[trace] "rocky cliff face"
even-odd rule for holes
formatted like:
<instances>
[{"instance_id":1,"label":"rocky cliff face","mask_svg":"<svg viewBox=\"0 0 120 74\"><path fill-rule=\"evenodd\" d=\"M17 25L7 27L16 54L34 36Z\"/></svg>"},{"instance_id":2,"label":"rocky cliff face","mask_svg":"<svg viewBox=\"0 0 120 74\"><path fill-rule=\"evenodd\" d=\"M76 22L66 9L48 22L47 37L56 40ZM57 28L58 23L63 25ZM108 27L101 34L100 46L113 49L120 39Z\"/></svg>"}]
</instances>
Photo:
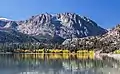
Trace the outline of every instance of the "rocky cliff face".
<instances>
[{"instance_id":1,"label":"rocky cliff face","mask_svg":"<svg viewBox=\"0 0 120 74\"><path fill-rule=\"evenodd\" d=\"M101 41L105 41L104 40L108 42L110 42L116 44L118 42L120 42L120 25L117 25L116 27L108 31L108 33L104 34L101 39Z\"/></svg>"},{"instance_id":2,"label":"rocky cliff face","mask_svg":"<svg viewBox=\"0 0 120 74\"><path fill-rule=\"evenodd\" d=\"M1 29L5 28L14 30L21 33L33 36L37 38L38 39L44 38L47 39L53 39L53 40L57 38L58 43L61 39L63 40L71 38L78 38L90 36L95 36L104 34L108 31L98 26L95 22L88 18L83 16L80 16L74 13L63 13L57 14L51 15L53 14L44 13L46 14L42 14L34 16L33 15L30 19L23 21L18 21L4 20L0 20L0 27Z\"/></svg>"},{"instance_id":3,"label":"rocky cliff face","mask_svg":"<svg viewBox=\"0 0 120 74\"><path fill-rule=\"evenodd\" d=\"M67 39L71 37L75 38L76 37L80 37L93 36L100 35L106 33L106 30L98 26L96 23L89 19L85 17L83 17L73 13L64 13L52 15L50 14L45 13L47 14L42 14L35 16L34 16L31 18L25 21L17 23L20 25L17 28L17 30L23 33L35 36L38 35L48 35L52 37L57 36L59 36L64 39Z\"/></svg>"},{"instance_id":4,"label":"rocky cliff face","mask_svg":"<svg viewBox=\"0 0 120 74\"><path fill-rule=\"evenodd\" d=\"M112 29L107 33L101 37L100 41L103 41L108 44L108 45L107 49L103 49L103 52L111 52L115 50L120 49L120 25L117 25L116 27Z\"/></svg>"},{"instance_id":5,"label":"rocky cliff face","mask_svg":"<svg viewBox=\"0 0 120 74\"><path fill-rule=\"evenodd\" d=\"M107 52L108 53L118 49L120 49L120 25L117 25L116 27L110 30L105 34L101 36L91 36L82 38L78 38L68 39L63 42L63 45L67 46L76 47L80 49L90 49L101 50L101 52Z\"/></svg>"}]
</instances>

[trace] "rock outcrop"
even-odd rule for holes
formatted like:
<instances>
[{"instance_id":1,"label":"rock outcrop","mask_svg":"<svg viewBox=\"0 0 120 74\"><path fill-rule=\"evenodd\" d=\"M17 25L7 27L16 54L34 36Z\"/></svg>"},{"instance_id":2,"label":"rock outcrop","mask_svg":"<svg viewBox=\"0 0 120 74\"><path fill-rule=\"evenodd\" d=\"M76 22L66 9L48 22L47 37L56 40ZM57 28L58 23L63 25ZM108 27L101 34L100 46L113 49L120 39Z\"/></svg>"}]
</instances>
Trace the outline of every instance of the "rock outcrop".
<instances>
[{"instance_id":1,"label":"rock outcrop","mask_svg":"<svg viewBox=\"0 0 120 74\"><path fill-rule=\"evenodd\" d=\"M91 49L91 50L95 49L97 52L97 50L101 50L101 52L109 53L114 51L115 50L120 49L120 25L117 25L116 27L110 30L109 31L109 32L103 35L99 36L91 36L82 38L78 38L68 39L63 42L63 45L67 46L76 47L78 48L76 49Z\"/></svg>"}]
</instances>

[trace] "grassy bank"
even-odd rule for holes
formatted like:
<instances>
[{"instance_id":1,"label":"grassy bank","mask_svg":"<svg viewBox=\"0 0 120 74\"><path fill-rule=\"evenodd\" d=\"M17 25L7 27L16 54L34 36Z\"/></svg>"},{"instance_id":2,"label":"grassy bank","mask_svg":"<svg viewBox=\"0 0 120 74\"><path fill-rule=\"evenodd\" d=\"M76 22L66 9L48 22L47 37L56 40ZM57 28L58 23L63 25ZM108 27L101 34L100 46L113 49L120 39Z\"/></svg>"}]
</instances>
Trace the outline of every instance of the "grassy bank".
<instances>
[{"instance_id":1,"label":"grassy bank","mask_svg":"<svg viewBox=\"0 0 120 74\"><path fill-rule=\"evenodd\" d=\"M94 54L90 54L84 53L85 54L74 53L70 54L72 53L21 53L17 54L7 54L7 55L15 57L19 59L23 59L21 58L26 59L94 59ZM0 54L2 56L6 56L6 54Z\"/></svg>"},{"instance_id":2,"label":"grassy bank","mask_svg":"<svg viewBox=\"0 0 120 74\"><path fill-rule=\"evenodd\" d=\"M67 50L63 49L65 50L59 49L43 49L29 50L25 49L27 50L20 49L16 49L18 50L14 50L13 53L72 53L85 54L92 54L96 53L92 50Z\"/></svg>"},{"instance_id":3,"label":"grassy bank","mask_svg":"<svg viewBox=\"0 0 120 74\"><path fill-rule=\"evenodd\" d=\"M120 54L120 50L116 50L112 53L116 54Z\"/></svg>"}]
</instances>

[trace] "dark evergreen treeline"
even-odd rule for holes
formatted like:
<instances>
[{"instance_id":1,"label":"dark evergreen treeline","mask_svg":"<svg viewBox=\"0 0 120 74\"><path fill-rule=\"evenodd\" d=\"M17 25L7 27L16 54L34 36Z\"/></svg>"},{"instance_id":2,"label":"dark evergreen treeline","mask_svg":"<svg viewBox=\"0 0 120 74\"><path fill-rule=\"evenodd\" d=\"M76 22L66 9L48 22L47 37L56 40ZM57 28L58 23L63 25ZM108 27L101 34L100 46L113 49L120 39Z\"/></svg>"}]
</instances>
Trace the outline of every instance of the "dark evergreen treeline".
<instances>
[{"instance_id":1,"label":"dark evergreen treeline","mask_svg":"<svg viewBox=\"0 0 120 74\"><path fill-rule=\"evenodd\" d=\"M69 49L69 46L68 48L62 45L56 44L51 44L37 43L0 43L0 52L14 52L14 51L19 49L24 50L32 50L45 49Z\"/></svg>"}]
</instances>

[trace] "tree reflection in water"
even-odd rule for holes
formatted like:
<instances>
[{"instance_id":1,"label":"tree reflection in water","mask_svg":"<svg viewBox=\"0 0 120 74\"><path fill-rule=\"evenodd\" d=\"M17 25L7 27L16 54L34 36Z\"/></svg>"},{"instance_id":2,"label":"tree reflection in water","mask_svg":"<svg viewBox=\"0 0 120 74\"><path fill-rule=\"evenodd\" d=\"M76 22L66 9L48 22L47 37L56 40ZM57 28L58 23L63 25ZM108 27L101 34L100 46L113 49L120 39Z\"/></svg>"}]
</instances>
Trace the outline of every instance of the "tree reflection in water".
<instances>
[{"instance_id":1,"label":"tree reflection in water","mask_svg":"<svg viewBox=\"0 0 120 74\"><path fill-rule=\"evenodd\" d=\"M1 53L0 58L0 74L110 74L108 73L115 74L119 74L120 70L120 61L116 60L112 58L104 57L102 57L103 60L98 59L93 56L88 55L74 54L18 54L2 55Z\"/></svg>"}]
</instances>

